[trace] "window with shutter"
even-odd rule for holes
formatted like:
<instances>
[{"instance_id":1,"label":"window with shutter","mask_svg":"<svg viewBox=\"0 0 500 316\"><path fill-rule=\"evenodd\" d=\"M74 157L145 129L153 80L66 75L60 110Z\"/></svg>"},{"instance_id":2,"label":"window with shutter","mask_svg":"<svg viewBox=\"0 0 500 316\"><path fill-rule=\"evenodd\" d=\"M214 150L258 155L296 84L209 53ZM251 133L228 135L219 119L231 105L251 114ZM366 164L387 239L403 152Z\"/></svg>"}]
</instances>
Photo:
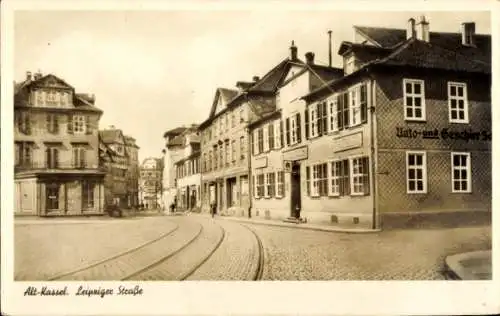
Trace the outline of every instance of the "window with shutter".
<instances>
[{"instance_id":1,"label":"window with shutter","mask_svg":"<svg viewBox=\"0 0 500 316\"><path fill-rule=\"evenodd\" d=\"M296 122L297 138L297 143L301 143L301 124L300 113L297 113L296 116Z\"/></svg>"},{"instance_id":2,"label":"window with shutter","mask_svg":"<svg viewBox=\"0 0 500 316\"><path fill-rule=\"evenodd\" d=\"M21 144L17 143L15 145L15 166L21 165L20 164L20 156Z\"/></svg>"},{"instance_id":3,"label":"window with shutter","mask_svg":"<svg viewBox=\"0 0 500 316\"><path fill-rule=\"evenodd\" d=\"M329 123L328 132L333 132L338 130L337 119L337 104L338 98L336 95L331 99L329 101Z\"/></svg>"},{"instance_id":4,"label":"window with shutter","mask_svg":"<svg viewBox=\"0 0 500 316\"><path fill-rule=\"evenodd\" d=\"M311 196L311 183L310 166L306 166L306 191L308 196Z\"/></svg>"},{"instance_id":5,"label":"window with shutter","mask_svg":"<svg viewBox=\"0 0 500 316\"><path fill-rule=\"evenodd\" d=\"M29 113L25 112L24 114L25 130L25 134L30 135L31 135L32 124L31 123L31 117Z\"/></svg>"},{"instance_id":6,"label":"window with shutter","mask_svg":"<svg viewBox=\"0 0 500 316\"><path fill-rule=\"evenodd\" d=\"M251 132L251 145L252 155L255 156L256 154L256 139L257 141L256 136L257 130L254 130L252 134Z\"/></svg>"},{"instance_id":7,"label":"window with shutter","mask_svg":"<svg viewBox=\"0 0 500 316\"><path fill-rule=\"evenodd\" d=\"M85 118L86 130L86 134L91 135L93 131L92 130L92 126L90 118L90 116L86 116Z\"/></svg>"},{"instance_id":8,"label":"window with shutter","mask_svg":"<svg viewBox=\"0 0 500 316\"><path fill-rule=\"evenodd\" d=\"M343 95L343 120L344 128L348 128L349 126L349 117L350 112L349 103L349 93L345 92Z\"/></svg>"},{"instance_id":9,"label":"window with shutter","mask_svg":"<svg viewBox=\"0 0 500 316\"><path fill-rule=\"evenodd\" d=\"M290 118L286 118L285 122L286 134L286 145L289 146L290 146Z\"/></svg>"},{"instance_id":10,"label":"window with shutter","mask_svg":"<svg viewBox=\"0 0 500 316\"><path fill-rule=\"evenodd\" d=\"M46 117L46 128L49 133L53 133L52 116L51 114L47 114Z\"/></svg>"},{"instance_id":11,"label":"window with shutter","mask_svg":"<svg viewBox=\"0 0 500 316\"><path fill-rule=\"evenodd\" d=\"M273 130L274 138L274 149L278 149L281 148L281 140L280 125L280 121L276 121L272 124L273 126L274 132Z\"/></svg>"},{"instance_id":12,"label":"window with shutter","mask_svg":"<svg viewBox=\"0 0 500 316\"><path fill-rule=\"evenodd\" d=\"M304 110L305 126L305 138L308 139L311 137L313 137L313 133L314 127L313 128L314 120L314 114L310 112L313 111L314 106L310 106L308 109L307 106L305 112ZM309 126L310 122L310 118L311 120L311 127Z\"/></svg>"},{"instance_id":13,"label":"window with shutter","mask_svg":"<svg viewBox=\"0 0 500 316\"><path fill-rule=\"evenodd\" d=\"M68 115L68 117L67 130L69 134L73 134L73 117L72 115Z\"/></svg>"},{"instance_id":14,"label":"window with shutter","mask_svg":"<svg viewBox=\"0 0 500 316\"><path fill-rule=\"evenodd\" d=\"M264 150L264 133L263 128L259 128L258 131L258 147L257 154L259 154L263 152Z\"/></svg>"},{"instance_id":15,"label":"window with shutter","mask_svg":"<svg viewBox=\"0 0 500 316\"><path fill-rule=\"evenodd\" d=\"M284 147L284 132L283 123L281 119L280 119L279 123L280 137L280 148Z\"/></svg>"},{"instance_id":16,"label":"window with shutter","mask_svg":"<svg viewBox=\"0 0 500 316\"><path fill-rule=\"evenodd\" d=\"M267 127L268 131L268 150L270 150L274 149L275 144L274 143L274 125L273 123L269 123Z\"/></svg>"},{"instance_id":17,"label":"window with shutter","mask_svg":"<svg viewBox=\"0 0 500 316\"><path fill-rule=\"evenodd\" d=\"M339 130L343 130L344 128L343 115L344 99L343 94L339 94L337 98L337 129Z\"/></svg>"},{"instance_id":18,"label":"window with shutter","mask_svg":"<svg viewBox=\"0 0 500 316\"><path fill-rule=\"evenodd\" d=\"M269 139L269 131L266 124L262 127L263 133L262 131L263 137L263 148L262 152L268 152L270 148Z\"/></svg>"},{"instance_id":19,"label":"window with shutter","mask_svg":"<svg viewBox=\"0 0 500 316\"><path fill-rule=\"evenodd\" d=\"M368 94L367 91L367 87L366 83L365 83L361 85L360 90L360 101L361 119L361 123L365 123L367 122L368 110L367 112L368 106L367 98Z\"/></svg>"},{"instance_id":20,"label":"window with shutter","mask_svg":"<svg viewBox=\"0 0 500 316\"><path fill-rule=\"evenodd\" d=\"M321 120L321 127L322 125L321 135L323 135L327 134L328 130L328 117L327 106L328 106L326 101L325 101L321 103L322 110L322 114L320 118Z\"/></svg>"},{"instance_id":21,"label":"window with shutter","mask_svg":"<svg viewBox=\"0 0 500 316\"><path fill-rule=\"evenodd\" d=\"M369 178L368 157L363 157L361 158L353 158L351 161L351 194L356 195L365 195L369 194Z\"/></svg>"}]
</instances>

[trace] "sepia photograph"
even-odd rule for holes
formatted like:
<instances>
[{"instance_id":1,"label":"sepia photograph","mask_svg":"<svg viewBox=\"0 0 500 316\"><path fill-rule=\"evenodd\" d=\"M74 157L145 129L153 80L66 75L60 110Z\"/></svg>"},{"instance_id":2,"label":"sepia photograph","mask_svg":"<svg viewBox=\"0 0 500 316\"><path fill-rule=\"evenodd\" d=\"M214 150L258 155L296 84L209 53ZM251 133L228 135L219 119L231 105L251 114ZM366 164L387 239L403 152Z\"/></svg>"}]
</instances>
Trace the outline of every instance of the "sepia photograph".
<instances>
[{"instance_id":1,"label":"sepia photograph","mask_svg":"<svg viewBox=\"0 0 500 316\"><path fill-rule=\"evenodd\" d=\"M36 9L11 10L11 29L9 48L12 55L9 71L2 70L2 97L2 166L2 199L13 200L1 215L10 219L13 281L24 286L18 295L28 302L30 297L67 296L104 298L108 296L142 296L149 281L167 287L180 281L309 281L443 281L450 285L468 281L492 281L492 173L492 11L454 10L453 5L447 10L343 10L275 10L183 8L163 10L119 8L89 9ZM208 283L180 282L192 286Z\"/></svg>"}]
</instances>

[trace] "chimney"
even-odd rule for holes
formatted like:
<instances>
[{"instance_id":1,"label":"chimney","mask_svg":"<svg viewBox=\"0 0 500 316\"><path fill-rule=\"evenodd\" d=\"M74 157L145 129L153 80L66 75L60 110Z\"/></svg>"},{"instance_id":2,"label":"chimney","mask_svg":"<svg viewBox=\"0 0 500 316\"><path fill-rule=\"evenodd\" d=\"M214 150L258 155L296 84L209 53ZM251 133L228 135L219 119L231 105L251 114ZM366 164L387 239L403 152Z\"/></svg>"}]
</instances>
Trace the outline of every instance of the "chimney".
<instances>
[{"instance_id":1,"label":"chimney","mask_svg":"<svg viewBox=\"0 0 500 316\"><path fill-rule=\"evenodd\" d=\"M291 44L290 51L290 59L293 61L297 60L297 47L295 45L293 39Z\"/></svg>"},{"instance_id":2,"label":"chimney","mask_svg":"<svg viewBox=\"0 0 500 316\"><path fill-rule=\"evenodd\" d=\"M406 33L406 39L415 38L415 19L411 18L408 21Z\"/></svg>"},{"instance_id":3,"label":"chimney","mask_svg":"<svg viewBox=\"0 0 500 316\"><path fill-rule=\"evenodd\" d=\"M42 77L42 73L39 71L35 73L34 76L34 80L37 80L41 78Z\"/></svg>"},{"instance_id":4,"label":"chimney","mask_svg":"<svg viewBox=\"0 0 500 316\"><path fill-rule=\"evenodd\" d=\"M253 76L253 81L256 82L260 80L260 77L258 76Z\"/></svg>"},{"instance_id":5,"label":"chimney","mask_svg":"<svg viewBox=\"0 0 500 316\"><path fill-rule=\"evenodd\" d=\"M328 31L329 41L329 45L328 49L329 55L329 67L332 67L332 37L331 39L332 31L330 30Z\"/></svg>"},{"instance_id":6,"label":"chimney","mask_svg":"<svg viewBox=\"0 0 500 316\"><path fill-rule=\"evenodd\" d=\"M473 22L464 22L466 23L462 23L461 27L462 39L462 45L471 46L475 45L474 44L475 27L475 23Z\"/></svg>"},{"instance_id":7,"label":"chimney","mask_svg":"<svg viewBox=\"0 0 500 316\"><path fill-rule=\"evenodd\" d=\"M32 73L29 71L27 71L26 74L26 79L27 81L31 81L32 79Z\"/></svg>"},{"instance_id":8,"label":"chimney","mask_svg":"<svg viewBox=\"0 0 500 316\"><path fill-rule=\"evenodd\" d=\"M418 40L423 40L421 41L429 42L429 22L425 20L425 16L421 16L420 20L416 28L416 35Z\"/></svg>"},{"instance_id":9,"label":"chimney","mask_svg":"<svg viewBox=\"0 0 500 316\"><path fill-rule=\"evenodd\" d=\"M315 54L312 52L308 52L305 54L306 62L309 65L313 65L314 63L314 58Z\"/></svg>"}]
</instances>

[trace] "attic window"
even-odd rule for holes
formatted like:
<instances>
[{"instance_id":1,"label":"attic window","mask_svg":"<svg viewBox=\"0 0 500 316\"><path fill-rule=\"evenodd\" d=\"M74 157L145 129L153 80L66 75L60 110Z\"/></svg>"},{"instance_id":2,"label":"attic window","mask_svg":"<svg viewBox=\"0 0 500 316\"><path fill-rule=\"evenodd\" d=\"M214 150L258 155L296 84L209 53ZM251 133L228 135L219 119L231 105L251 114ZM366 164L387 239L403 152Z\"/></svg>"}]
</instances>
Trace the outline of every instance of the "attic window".
<instances>
[{"instance_id":1,"label":"attic window","mask_svg":"<svg viewBox=\"0 0 500 316\"><path fill-rule=\"evenodd\" d=\"M346 75L351 73L355 71L356 69L356 59L353 53L350 55L345 57L344 60L344 72Z\"/></svg>"}]
</instances>

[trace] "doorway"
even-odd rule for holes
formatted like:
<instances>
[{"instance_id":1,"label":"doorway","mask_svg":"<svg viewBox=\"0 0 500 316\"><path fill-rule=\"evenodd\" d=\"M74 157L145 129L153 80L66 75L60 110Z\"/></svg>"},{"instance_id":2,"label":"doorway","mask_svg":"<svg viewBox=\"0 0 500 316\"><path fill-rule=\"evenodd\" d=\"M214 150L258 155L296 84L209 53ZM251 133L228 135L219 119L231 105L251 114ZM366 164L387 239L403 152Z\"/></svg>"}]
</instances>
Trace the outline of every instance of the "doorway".
<instances>
[{"instance_id":1,"label":"doorway","mask_svg":"<svg viewBox=\"0 0 500 316\"><path fill-rule=\"evenodd\" d=\"M237 191L236 178L231 178L227 179L227 206L228 208L236 205L237 195Z\"/></svg>"},{"instance_id":2,"label":"doorway","mask_svg":"<svg viewBox=\"0 0 500 316\"><path fill-rule=\"evenodd\" d=\"M57 183L46 184L46 208L47 212L55 211L59 211L59 193L60 185Z\"/></svg>"},{"instance_id":3,"label":"doorway","mask_svg":"<svg viewBox=\"0 0 500 316\"><path fill-rule=\"evenodd\" d=\"M290 216L296 218L300 218L301 203L301 199L300 176L300 164L296 162L292 163L291 178L291 205Z\"/></svg>"}]
</instances>

